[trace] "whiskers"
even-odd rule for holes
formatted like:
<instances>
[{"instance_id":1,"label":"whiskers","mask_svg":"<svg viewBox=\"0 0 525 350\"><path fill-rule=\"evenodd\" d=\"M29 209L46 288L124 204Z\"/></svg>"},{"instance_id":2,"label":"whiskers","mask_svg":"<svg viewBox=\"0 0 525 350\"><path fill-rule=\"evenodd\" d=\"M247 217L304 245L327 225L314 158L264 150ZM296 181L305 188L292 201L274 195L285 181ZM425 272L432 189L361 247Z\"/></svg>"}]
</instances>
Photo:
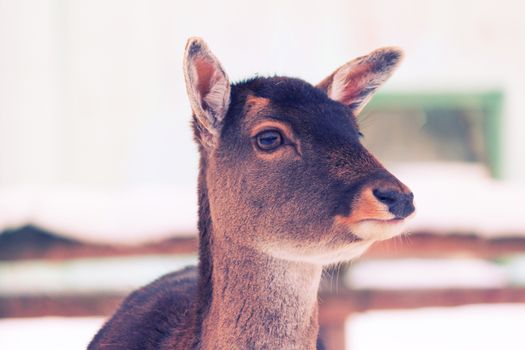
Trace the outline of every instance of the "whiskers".
<instances>
[{"instance_id":1,"label":"whiskers","mask_svg":"<svg viewBox=\"0 0 525 350\"><path fill-rule=\"evenodd\" d=\"M349 262L344 261L340 261L332 264L327 267L323 270L323 279L328 282L326 285L329 289L330 293L335 295L339 294L339 292L344 283L344 277L343 275L348 268Z\"/></svg>"},{"instance_id":2,"label":"whiskers","mask_svg":"<svg viewBox=\"0 0 525 350\"><path fill-rule=\"evenodd\" d=\"M387 246L390 251L387 251L388 255L395 256L396 256L400 255L400 251L406 250L407 246L411 246L413 243L412 239L411 234L410 232L402 232L402 233L390 239L389 243Z\"/></svg>"}]
</instances>

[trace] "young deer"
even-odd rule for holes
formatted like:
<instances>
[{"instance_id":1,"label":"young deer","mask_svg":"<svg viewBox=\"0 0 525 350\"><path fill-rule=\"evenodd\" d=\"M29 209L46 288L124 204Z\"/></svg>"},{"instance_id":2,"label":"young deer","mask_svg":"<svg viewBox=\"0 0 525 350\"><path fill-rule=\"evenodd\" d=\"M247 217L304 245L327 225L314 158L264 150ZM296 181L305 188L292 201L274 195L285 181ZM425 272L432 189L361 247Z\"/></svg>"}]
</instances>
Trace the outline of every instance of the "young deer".
<instances>
[{"instance_id":1,"label":"young deer","mask_svg":"<svg viewBox=\"0 0 525 350\"><path fill-rule=\"evenodd\" d=\"M186 45L184 67L187 89L193 112L194 136L200 150L200 172L198 182L199 210L199 266L170 274L131 294L91 342L89 349L315 349L318 335L317 294L323 266L351 259L361 254L375 241L387 239L400 233L406 220L414 211L413 196L409 189L391 174L361 145L356 116L379 86L389 77L400 61L401 52L394 48L383 48L348 62L315 86L298 79L284 77L256 78L232 85L218 61L201 39L191 38Z\"/></svg>"}]
</instances>

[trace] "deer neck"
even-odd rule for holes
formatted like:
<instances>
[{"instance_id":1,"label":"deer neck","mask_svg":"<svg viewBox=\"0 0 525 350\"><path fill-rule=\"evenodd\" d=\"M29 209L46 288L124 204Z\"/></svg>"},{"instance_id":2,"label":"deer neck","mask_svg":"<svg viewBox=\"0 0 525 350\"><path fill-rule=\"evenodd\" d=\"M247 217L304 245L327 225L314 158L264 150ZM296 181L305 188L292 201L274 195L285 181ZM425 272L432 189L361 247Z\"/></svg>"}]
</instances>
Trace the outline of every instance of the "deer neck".
<instances>
[{"instance_id":1,"label":"deer neck","mask_svg":"<svg viewBox=\"0 0 525 350\"><path fill-rule=\"evenodd\" d=\"M264 254L245 248L236 247L215 241L212 247L213 261L212 284L212 296L208 314L203 321L202 328L201 349L315 349L318 331L317 314L317 295L321 273L321 267L313 265L276 259Z\"/></svg>"},{"instance_id":2,"label":"deer neck","mask_svg":"<svg viewBox=\"0 0 525 350\"><path fill-rule=\"evenodd\" d=\"M205 349L315 349L318 331L317 308L317 294L322 270L320 266L277 259L260 252L213 239L217 235L213 231L206 181L206 161L201 158L199 181L199 290L194 317L194 327L195 341L192 348ZM250 232L238 232L240 236Z\"/></svg>"}]
</instances>

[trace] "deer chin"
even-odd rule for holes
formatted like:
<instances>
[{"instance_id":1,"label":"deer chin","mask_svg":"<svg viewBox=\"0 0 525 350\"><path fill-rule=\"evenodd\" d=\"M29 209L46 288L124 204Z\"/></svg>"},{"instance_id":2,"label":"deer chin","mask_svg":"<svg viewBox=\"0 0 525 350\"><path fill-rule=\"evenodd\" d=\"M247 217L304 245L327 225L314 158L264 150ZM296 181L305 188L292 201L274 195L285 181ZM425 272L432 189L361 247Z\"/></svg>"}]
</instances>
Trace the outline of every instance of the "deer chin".
<instances>
[{"instance_id":1,"label":"deer chin","mask_svg":"<svg viewBox=\"0 0 525 350\"><path fill-rule=\"evenodd\" d=\"M371 218L358 221L350 226L350 229L353 234L365 241L380 241L392 238L401 234L404 232L408 218L376 219Z\"/></svg>"},{"instance_id":2,"label":"deer chin","mask_svg":"<svg viewBox=\"0 0 525 350\"><path fill-rule=\"evenodd\" d=\"M351 260L361 255L373 244L374 240L357 240L349 244L346 244L340 247L334 248L336 247L320 247L317 249L301 249L286 247L286 245L275 246L265 251L271 256L278 259L296 262L325 266Z\"/></svg>"}]
</instances>

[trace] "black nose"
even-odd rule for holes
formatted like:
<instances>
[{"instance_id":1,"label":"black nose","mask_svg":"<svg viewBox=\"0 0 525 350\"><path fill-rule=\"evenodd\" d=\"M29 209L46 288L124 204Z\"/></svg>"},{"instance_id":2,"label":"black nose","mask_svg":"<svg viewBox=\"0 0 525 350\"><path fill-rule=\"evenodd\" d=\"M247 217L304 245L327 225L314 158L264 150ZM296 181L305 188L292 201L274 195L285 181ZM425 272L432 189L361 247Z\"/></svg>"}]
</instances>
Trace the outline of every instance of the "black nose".
<instances>
[{"instance_id":1,"label":"black nose","mask_svg":"<svg viewBox=\"0 0 525 350\"><path fill-rule=\"evenodd\" d=\"M374 196L381 202L387 205L390 212L396 216L396 218L406 218L416 210L413 203L414 198L413 193L409 192L408 193L397 190L389 189L383 189L377 188L373 190Z\"/></svg>"}]
</instances>

